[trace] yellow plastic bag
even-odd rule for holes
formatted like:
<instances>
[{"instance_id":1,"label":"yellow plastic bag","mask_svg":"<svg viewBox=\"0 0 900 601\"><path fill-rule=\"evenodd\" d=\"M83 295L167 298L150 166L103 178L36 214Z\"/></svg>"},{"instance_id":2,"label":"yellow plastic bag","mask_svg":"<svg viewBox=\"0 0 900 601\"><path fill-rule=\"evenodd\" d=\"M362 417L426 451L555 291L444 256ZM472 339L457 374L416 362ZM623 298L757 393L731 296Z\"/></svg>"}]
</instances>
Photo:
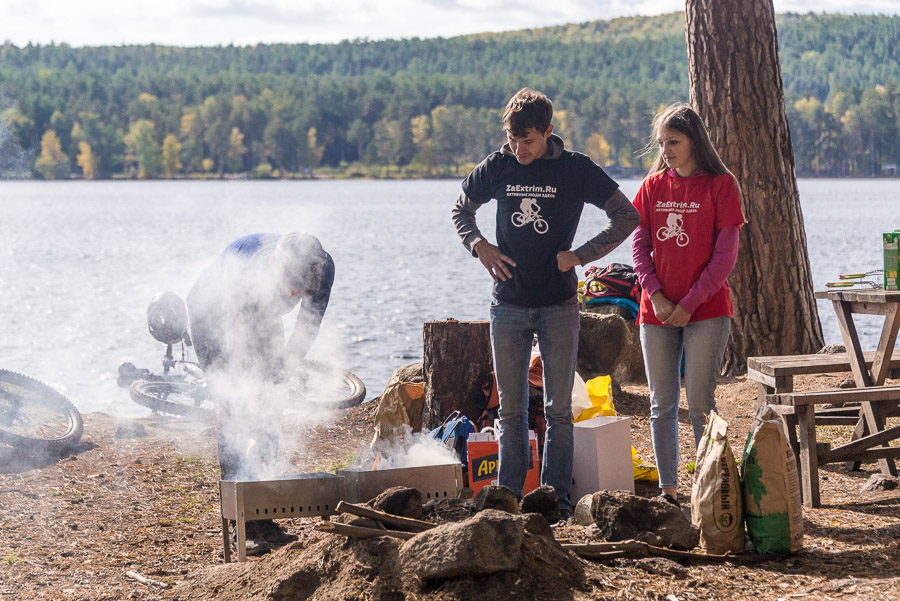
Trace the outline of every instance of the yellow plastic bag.
<instances>
[{"instance_id":1,"label":"yellow plastic bag","mask_svg":"<svg viewBox=\"0 0 900 601\"><path fill-rule=\"evenodd\" d=\"M598 376L585 383L589 404L580 407L580 411L574 419L575 422L599 416L617 416L613 400L611 385L611 378L607 376ZM632 457L634 480L658 481L658 470L654 465L645 463L637 457L636 450L632 445ZM576 396L573 392L573 414L576 410ZM584 405L583 395L578 394L578 400ZM576 388L580 379L576 373Z\"/></svg>"},{"instance_id":2,"label":"yellow plastic bag","mask_svg":"<svg viewBox=\"0 0 900 601\"><path fill-rule=\"evenodd\" d=\"M635 480L650 481L654 482L659 480L658 470L654 465L644 463L643 460L638 459L635 448L632 445L632 458L634 478Z\"/></svg>"},{"instance_id":3,"label":"yellow plastic bag","mask_svg":"<svg viewBox=\"0 0 900 601\"><path fill-rule=\"evenodd\" d=\"M599 416L615 416L616 413L612 397L611 384L611 380L610 376L598 376L586 382L587 393L590 400L590 406L584 409L574 420L575 422Z\"/></svg>"}]
</instances>

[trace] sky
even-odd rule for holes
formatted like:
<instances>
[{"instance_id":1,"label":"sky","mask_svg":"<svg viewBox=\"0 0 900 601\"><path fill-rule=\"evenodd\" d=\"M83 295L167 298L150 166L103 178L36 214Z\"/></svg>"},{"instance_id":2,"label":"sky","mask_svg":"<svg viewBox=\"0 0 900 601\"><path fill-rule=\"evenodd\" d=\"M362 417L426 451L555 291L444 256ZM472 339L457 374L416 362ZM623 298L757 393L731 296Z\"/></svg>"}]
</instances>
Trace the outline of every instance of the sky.
<instances>
[{"instance_id":1,"label":"sky","mask_svg":"<svg viewBox=\"0 0 900 601\"><path fill-rule=\"evenodd\" d=\"M62 43L74 46L87 46L154 43L181 46L252 45L258 43L334 43L347 39L385 39L447 37L469 33L512 30L609 19L621 16L662 14L684 9L684 0L467 0L77 0L0 0L0 42L9 41L16 45ZM773 0L776 12L820 12L900 14L900 0Z\"/></svg>"}]
</instances>

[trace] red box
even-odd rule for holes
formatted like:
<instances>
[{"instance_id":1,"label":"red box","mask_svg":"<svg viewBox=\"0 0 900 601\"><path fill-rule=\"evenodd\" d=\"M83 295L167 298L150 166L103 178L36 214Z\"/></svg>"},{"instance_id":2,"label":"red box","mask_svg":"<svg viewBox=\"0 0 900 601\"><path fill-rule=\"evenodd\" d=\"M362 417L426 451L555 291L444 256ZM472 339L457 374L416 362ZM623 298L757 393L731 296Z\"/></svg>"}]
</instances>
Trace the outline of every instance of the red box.
<instances>
[{"instance_id":1,"label":"red box","mask_svg":"<svg viewBox=\"0 0 900 601\"><path fill-rule=\"evenodd\" d=\"M496 485L497 481L499 457L499 443L489 433L481 434L476 433L469 435L467 443L468 475L469 485L476 495L482 487L491 484ZM525 494L540 486L540 465L538 460L537 443L534 431L529 431L529 440L531 451L524 489Z\"/></svg>"}]
</instances>

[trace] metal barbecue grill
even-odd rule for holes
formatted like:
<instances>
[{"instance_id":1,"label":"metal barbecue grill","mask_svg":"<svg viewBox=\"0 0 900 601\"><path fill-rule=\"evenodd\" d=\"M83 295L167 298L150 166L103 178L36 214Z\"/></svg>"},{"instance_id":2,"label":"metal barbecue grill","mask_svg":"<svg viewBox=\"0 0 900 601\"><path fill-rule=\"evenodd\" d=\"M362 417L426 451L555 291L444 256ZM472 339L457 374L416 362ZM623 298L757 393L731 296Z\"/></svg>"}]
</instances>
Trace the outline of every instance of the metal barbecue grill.
<instances>
[{"instance_id":1,"label":"metal barbecue grill","mask_svg":"<svg viewBox=\"0 0 900 601\"><path fill-rule=\"evenodd\" d=\"M460 464L456 462L451 464L387 469L369 470L358 468L338 469L336 473L346 479L346 487L347 501L352 503L367 502L389 488L399 486L418 489L425 500L440 498L456 498L458 492L464 486Z\"/></svg>"},{"instance_id":2,"label":"metal barbecue grill","mask_svg":"<svg viewBox=\"0 0 900 601\"><path fill-rule=\"evenodd\" d=\"M342 500L353 503L369 501L390 487L401 486L418 489L425 499L455 498L464 485L460 463L438 465L377 470L357 468L338 470L337 474L317 473L290 475L271 480L220 480L220 492L225 562L231 562L229 521L234 520L237 533L237 548L238 562L246 561L246 521L295 517L334 516L337 503Z\"/></svg>"},{"instance_id":3,"label":"metal barbecue grill","mask_svg":"<svg viewBox=\"0 0 900 601\"><path fill-rule=\"evenodd\" d=\"M338 502L345 497L345 481L343 477L327 473L312 473L285 476L272 480L252 480L248 481L220 480L220 493L225 562L231 562L229 520L234 520L236 525L238 561L245 561L246 521L294 517L309 517L333 515Z\"/></svg>"}]
</instances>

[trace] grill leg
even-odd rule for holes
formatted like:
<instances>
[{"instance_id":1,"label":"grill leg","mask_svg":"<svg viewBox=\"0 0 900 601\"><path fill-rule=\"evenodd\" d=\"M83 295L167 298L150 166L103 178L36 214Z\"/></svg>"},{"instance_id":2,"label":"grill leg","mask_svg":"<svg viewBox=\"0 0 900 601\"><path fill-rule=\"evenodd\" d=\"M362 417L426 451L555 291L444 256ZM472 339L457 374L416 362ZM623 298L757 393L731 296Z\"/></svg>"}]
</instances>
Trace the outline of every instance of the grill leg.
<instances>
[{"instance_id":1,"label":"grill leg","mask_svg":"<svg viewBox=\"0 0 900 601\"><path fill-rule=\"evenodd\" d=\"M237 535L237 548L238 562L242 562L246 561L246 524L243 513L243 507L240 507L236 521Z\"/></svg>"},{"instance_id":2,"label":"grill leg","mask_svg":"<svg viewBox=\"0 0 900 601\"><path fill-rule=\"evenodd\" d=\"M231 547L230 542L229 521L223 517L222 520L222 526L224 549L224 559L225 563L231 563Z\"/></svg>"}]
</instances>

